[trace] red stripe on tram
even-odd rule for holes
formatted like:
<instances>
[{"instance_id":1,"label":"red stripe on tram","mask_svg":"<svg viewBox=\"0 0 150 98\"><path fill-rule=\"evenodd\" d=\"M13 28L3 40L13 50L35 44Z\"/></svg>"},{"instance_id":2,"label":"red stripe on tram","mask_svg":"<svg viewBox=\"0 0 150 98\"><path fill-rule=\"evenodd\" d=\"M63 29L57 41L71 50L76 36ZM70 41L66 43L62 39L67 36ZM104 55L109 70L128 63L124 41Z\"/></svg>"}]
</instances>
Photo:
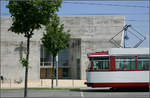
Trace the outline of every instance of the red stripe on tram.
<instances>
[{"instance_id":1,"label":"red stripe on tram","mask_svg":"<svg viewBox=\"0 0 150 98\"><path fill-rule=\"evenodd\" d=\"M149 83L147 82L137 82L139 83L135 82L130 82L132 83L87 83L86 82L87 86L92 87L149 87Z\"/></svg>"}]
</instances>

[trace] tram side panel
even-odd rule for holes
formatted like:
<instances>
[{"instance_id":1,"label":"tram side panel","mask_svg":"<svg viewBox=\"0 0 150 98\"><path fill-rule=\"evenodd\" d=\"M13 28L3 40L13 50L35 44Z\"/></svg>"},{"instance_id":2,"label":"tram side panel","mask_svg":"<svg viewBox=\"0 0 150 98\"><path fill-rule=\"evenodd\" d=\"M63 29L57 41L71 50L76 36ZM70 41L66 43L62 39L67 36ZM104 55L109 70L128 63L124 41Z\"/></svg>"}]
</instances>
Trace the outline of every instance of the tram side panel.
<instances>
[{"instance_id":1,"label":"tram side panel","mask_svg":"<svg viewBox=\"0 0 150 98\"><path fill-rule=\"evenodd\" d=\"M149 79L150 75L149 77L149 71L109 71L111 72L107 71L109 72L87 72L87 84L88 86L97 87L148 87L149 85L149 81L150 83Z\"/></svg>"}]
</instances>

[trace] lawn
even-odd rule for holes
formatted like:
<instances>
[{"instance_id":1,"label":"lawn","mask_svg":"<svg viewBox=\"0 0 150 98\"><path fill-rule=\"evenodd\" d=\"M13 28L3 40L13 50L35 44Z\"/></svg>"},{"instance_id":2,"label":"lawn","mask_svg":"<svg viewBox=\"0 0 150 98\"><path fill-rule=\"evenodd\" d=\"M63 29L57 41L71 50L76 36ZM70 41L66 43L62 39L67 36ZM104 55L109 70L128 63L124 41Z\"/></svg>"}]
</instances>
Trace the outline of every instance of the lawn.
<instances>
[{"instance_id":1,"label":"lawn","mask_svg":"<svg viewBox=\"0 0 150 98\"><path fill-rule=\"evenodd\" d=\"M28 88L28 90L80 90L80 88ZM24 90L24 88L18 88L14 89L1 89L0 91L17 91Z\"/></svg>"}]
</instances>

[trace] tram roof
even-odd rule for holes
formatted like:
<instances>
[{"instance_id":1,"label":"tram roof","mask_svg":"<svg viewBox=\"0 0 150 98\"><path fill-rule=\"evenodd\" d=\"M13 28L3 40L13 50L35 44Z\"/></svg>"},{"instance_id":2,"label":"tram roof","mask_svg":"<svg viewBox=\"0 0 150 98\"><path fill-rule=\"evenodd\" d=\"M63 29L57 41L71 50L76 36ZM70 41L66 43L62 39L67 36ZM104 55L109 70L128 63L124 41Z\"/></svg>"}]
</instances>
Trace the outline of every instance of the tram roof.
<instances>
[{"instance_id":1,"label":"tram roof","mask_svg":"<svg viewBox=\"0 0 150 98\"><path fill-rule=\"evenodd\" d=\"M111 48L109 51L109 55L112 56L110 55L114 56L118 56L131 55L138 55L136 56L141 55L149 55L149 48Z\"/></svg>"},{"instance_id":2,"label":"tram roof","mask_svg":"<svg viewBox=\"0 0 150 98\"><path fill-rule=\"evenodd\" d=\"M132 56L145 55L149 55L149 48L112 48L107 51L98 52L92 53L88 53L88 57L92 57L107 56Z\"/></svg>"}]
</instances>

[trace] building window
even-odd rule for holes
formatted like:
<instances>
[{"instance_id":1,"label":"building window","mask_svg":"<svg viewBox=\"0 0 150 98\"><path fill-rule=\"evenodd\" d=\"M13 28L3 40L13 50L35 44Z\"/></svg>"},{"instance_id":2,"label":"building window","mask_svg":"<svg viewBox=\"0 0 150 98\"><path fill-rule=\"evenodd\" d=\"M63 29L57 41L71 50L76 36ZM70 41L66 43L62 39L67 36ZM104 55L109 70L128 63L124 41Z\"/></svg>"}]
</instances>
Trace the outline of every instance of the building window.
<instances>
[{"instance_id":1,"label":"building window","mask_svg":"<svg viewBox=\"0 0 150 98\"><path fill-rule=\"evenodd\" d=\"M51 79L52 77L52 68L41 68L40 71L40 79ZM70 79L69 74L68 75L69 71L69 68L58 68L58 78L61 79ZM56 69L54 69L55 71L54 79L56 79Z\"/></svg>"},{"instance_id":2,"label":"building window","mask_svg":"<svg viewBox=\"0 0 150 98\"><path fill-rule=\"evenodd\" d=\"M138 65L138 70L149 70L150 68L150 64L149 66L150 62L148 57L138 57L137 59L138 63L137 61Z\"/></svg>"},{"instance_id":3,"label":"building window","mask_svg":"<svg viewBox=\"0 0 150 98\"><path fill-rule=\"evenodd\" d=\"M135 57L116 57L115 63L117 64L115 64L116 70L136 70L136 66Z\"/></svg>"},{"instance_id":4,"label":"building window","mask_svg":"<svg viewBox=\"0 0 150 98\"><path fill-rule=\"evenodd\" d=\"M40 52L41 50L40 55L40 65L43 66L52 66L53 57L52 56L49 52L50 51L46 51L48 50L42 45L41 46Z\"/></svg>"},{"instance_id":5,"label":"building window","mask_svg":"<svg viewBox=\"0 0 150 98\"><path fill-rule=\"evenodd\" d=\"M48 79L52 78L52 68L40 68L40 79Z\"/></svg>"},{"instance_id":6,"label":"building window","mask_svg":"<svg viewBox=\"0 0 150 98\"><path fill-rule=\"evenodd\" d=\"M40 73L40 78L43 79L51 79L52 77L52 71L53 57L47 50L43 45L41 45L40 54L40 66L41 64ZM68 49L63 49L65 50L61 50L58 54L58 78L61 79L65 79L67 78L68 80L69 76L69 71L70 69L68 63L69 53ZM56 74L56 68L53 70L55 70L55 74ZM56 58L55 60L55 65L56 63ZM53 77L55 78L57 76Z\"/></svg>"},{"instance_id":7,"label":"building window","mask_svg":"<svg viewBox=\"0 0 150 98\"><path fill-rule=\"evenodd\" d=\"M64 49L59 52L58 57L58 66L68 66L69 53L68 48L66 49Z\"/></svg>"},{"instance_id":8,"label":"building window","mask_svg":"<svg viewBox=\"0 0 150 98\"><path fill-rule=\"evenodd\" d=\"M62 77L64 79L68 79L69 78L68 69L69 68L63 68L63 72Z\"/></svg>"},{"instance_id":9,"label":"building window","mask_svg":"<svg viewBox=\"0 0 150 98\"><path fill-rule=\"evenodd\" d=\"M109 70L110 66L109 68L109 57L95 57L97 58L93 58L93 70Z\"/></svg>"},{"instance_id":10,"label":"building window","mask_svg":"<svg viewBox=\"0 0 150 98\"><path fill-rule=\"evenodd\" d=\"M77 59L77 79L80 79L80 59Z\"/></svg>"}]
</instances>

